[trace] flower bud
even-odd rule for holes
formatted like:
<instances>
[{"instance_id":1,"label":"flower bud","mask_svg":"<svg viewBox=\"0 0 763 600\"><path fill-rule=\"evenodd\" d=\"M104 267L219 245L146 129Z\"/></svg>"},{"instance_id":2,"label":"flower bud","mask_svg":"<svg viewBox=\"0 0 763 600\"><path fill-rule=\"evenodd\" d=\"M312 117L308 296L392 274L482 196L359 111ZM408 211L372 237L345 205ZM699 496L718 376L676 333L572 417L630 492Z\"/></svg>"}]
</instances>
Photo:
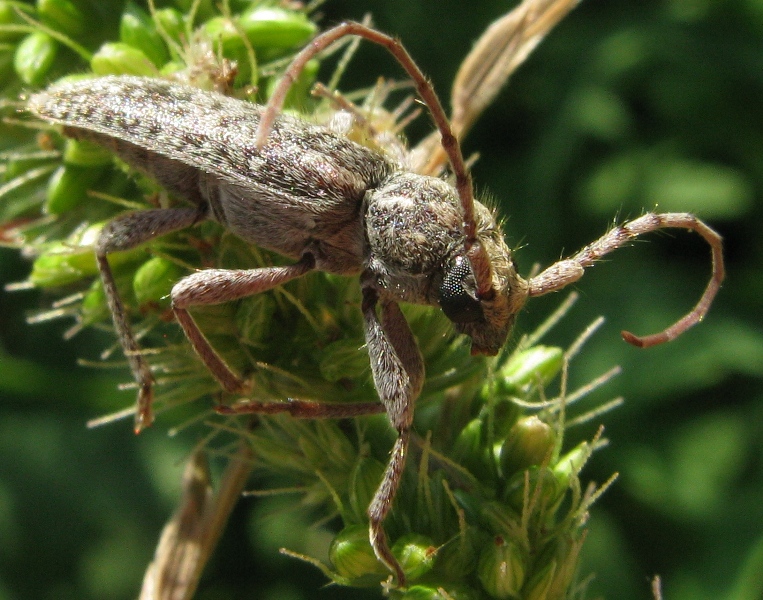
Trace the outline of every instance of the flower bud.
<instances>
[{"instance_id":1,"label":"flower bud","mask_svg":"<svg viewBox=\"0 0 763 600\"><path fill-rule=\"evenodd\" d=\"M211 19L204 23L203 28L206 33L213 42L220 45L224 55L229 58L234 58L245 53L246 47L240 34L235 25L230 18L219 16Z\"/></svg>"},{"instance_id":2,"label":"flower bud","mask_svg":"<svg viewBox=\"0 0 763 600\"><path fill-rule=\"evenodd\" d=\"M415 585L406 589L402 596L401 600L477 600L482 596L479 592L464 585Z\"/></svg>"},{"instance_id":3,"label":"flower bud","mask_svg":"<svg viewBox=\"0 0 763 600\"><path fill-rule=\"evenodd\" d=\"M533 465L539 465L550 458L556 444L556 435L553 428L540 420L537 416L530 416L518 420L510 431L501 448L500 455L500 463L503 476L508 477Z\"/></svg>"},{"instance_id":4,"label":"flower bud","mask_svg":"<svg viewBox=\"0 0 763 600\"><path fill-rule=\"evenodd\" d=\"M414 533L410 533L400 537L395 543L391 549L393 554L399 562L406 576L410 580L415 580L431 570L434 564L437 550L432 541L429 537Z\"/></svg>"},{"instance_id":5,"label":"flower bud","mask_svg":"<svg viewBox=\"0 0 763 600\"><path fill-rule=\"evenodd\" d=\"M539 506L546 507L554 507L567 488L560 485L552 470L546 467L538 466L532 466L525 470L516 473L510 478L505 487L504 497L509 506L516 510L521 512L524 506L525 497L531 498L539 493Z\"/></svg>"},{"instance_id":6,"label":"flower bud","mask_svg":"<svg viewBox=\"0 0 763 600\"><path fill-rule=\"evenodd\" d=\"M128 75L149 76L157 74L156 67L142 51L123 42L104 43L91 59L90 64L92 71L98 75Z\"/></svg>"},{"instance_id":7,"label":"flower bud","mask_svg":"<svg viewBox=\"0 0 763 600\"><path fill-rule=\"evenodd\" d=\"M120 40L126 44L143 52L155 66L159 67L169 60L169 55L166 46L151 17L147 12L131 1L126 4L122 13L119 32Z\"/></svg>"},{"instance_id":8,"label":"flower bud","mask_svg":"<svg viewBox=\"0 0 763 600\"><path fill-rule=\"evenodd\" d=\"M237 21L254 47L260 49L289 49L303 44L317 32L317 26L306 17L305 13L286 10L275 7L256 6L245 11L238 17Z\"/></svg>"},{"instance_id":9,"label":"flower bud","mask_svg":"<svg viewBox=\"0 0 763 600\"><path fill-rule=\"evenodd\" d=\"M87 193L95 184L104 172L100 169L70 165L63 165L54 172L49 181L46 194L46 198L43 209L47 214L60 215L87 201Z\"/></svg>"},{"instance_id":10,"label":"flower bud","mask_svg":"<svg viewBox=\"0 0 763 600\"><path fill-rule=\"evenodd\" d=\"M564 354L562 348L543 346L535 346L511 356L508 362L496 373L495 380L481 392L483 396L491 392L500 396L525 395L538 387L542 387L551 381L559 372L561 368Z\"/></svg>"},{"instance_id":11,"label":"flower bud","mask_svg":"<svg viewBox=\"0 0 763 600\"><path fill-rule=\"evenodd\" d=\"M83 298L80 307L80 315L83 326L112 320L101 278L95 278ZM128 306L134 304L134 299L132 295L132 283L134 275L133 265L119 265L116 269L112 269L116 285L123 302Z\"/></svg>"},{"instance_id":12,"label":"flower bud","mask_svg":"<svg viewBox=\"0 0 763 600\"><path fill-rule=\"evenodd\" d=\"M179 43L185 34L185 28L183 16L179 11L173 8L168 7L155 10L154 17L157 23L157 29L161 30L175 41Z\"/></svg>"},{"instance_id":13,"label":"flower bud","mask_svg":"<svg viewBox=\"0 0 763 600\"><path fill-rule=\"evenodd\" d=\"M169 308L170 300L169 295L173 285L187 272L175 263L163 257L155 256L144 262L136 271L133 280L133 288L136 299L139 305L153 303L158 304L160 308Z\"/></svg>"},{"instance_id":14,"label":"flower bud","mask_svg":"<svg viewBox=\"0 0 763 600\"><path fill-rule=\"evenodd\" d=\"M329 551L329 558L335 570L339 575L352 581L361 580L370 577L377 583L381 577L388 575L388 570L376 557L370 544L368 528L366 525L351 525L340 531L332 541Z\"/></svg>"},{"instance_id":15,"label":"flower bud","mask_svg":"<svg viewBox=\"0 0 763 600\"><path fill-rule=\"evenodd\" d=\"M44 246L42 253L34 260L29 279L33 286L42 288L64 286L98 274L93 248L104 223L97 223L82 231L77 231L66 240L62 242L53 242ZM131 250L116 252L109 255L109 262L115 274L121 266L141 260L145 257L145 250L137 248Z\"/></svg>"},{"instance_id":16,"label":"flower bud","mask_svg":"<svg viewBox=\"0 0 763 600\"><path fill-rule=\"evenodd\" d=\"M83 325L89 325L95 323L101 322L108 319L110 313L101 279L95 279L83 298L80 310Z\"/></svg>"},{"instance_id":17,"label":"flower bud","mask_svg":"<svg viewBox=\"0 0 763 600\"><path fill-rule=\"evenodd\" d=\"M524 582L526 567L526 560L524 554L516 544L505 540L497 535L492 544L485 548L480 557L477 569L478 578L484 589L491 597L501 600L516 598Z\"/></svg>"},{"instance_id":18,"label":"flower bud","mask_svg":"<svg viewBox=\"0 0 763 600\"><path fill-rule=\"evenodd\" d=\"M91 250L74 251L62 243L51 243L43 253L34 260L29 278L30 283L35 287L44 288L64 286L91 276L95 275L97 271L93 254Z\"/></svg>"},{"instance_id":19,"label":"flower bud","mask_svg":"<svg viewBox=\"0 0 763 600\"><path fill-rule=\"evenodd\" d=\"M72 165L80 167L96 167L111 164L113 160L113 154L101 146L87 140L79 140L71 138L67 138L64 148L63 155L63 162L68 165Z\"/></svg>"},{"instance_id":20,"label":"flower bud","mask_svg":"<svg viewBox=\"0 0 763 600\"><path fill-rule=\"evenodd\" d=\"M14 180L17 178L24 178L28 171L40 165L39 160L32 158L8 156L4 165L4 171L0 176L2 182L9 182ZM35 182L27 182L27 185L37 183Z\"/></svg>"},{"instance_id":21,"label":"flower bud","mask_svg":"<svg viewBox=\"0 0 763 600\"><path fill-rule=\"evenodd\" d=\"M483 420L475 417L461 431L455 441L449 455L454 460L470 471L478 479L494 478L495 472L491 453L484 440Z\"/></svg>"},{"instance_id":22,"label":"flower bud","mask_svg":"<svg viewBox=\"0 0 763 600\"><path fill-rule=\"evenodd\" d=\"M523 525L521 512L506 504L497 500L482 500L479 504L479 512L478 517L485 531L500 532L520 531ZM482 541L481 547L491 544L495 538L489 537L486 541Z\"/></svg>"},{"instance_id":23,"label":"flower bud","mask_svg":"<svg viewBox=\"0 0 763 600\"><path fill-rule=\"evenodd\" d=\"M516 423L521 411L518 405L507 397L494 397L492 401L483 405L480 415L486 426L490 426L492 430L491 438L498 443L503 440L508 436L511 429ZM488 435L488 431L486 428L485 432L486 438ZM490 416L487 415L490 410Z\"/></svg>"},{"instance_id":24,"label":"flower bud","mask_svg":"<svg viewBox=\"0 0 763 600\"><path fill-rule=\"evenodd\" d=\"M14 56L14 68L21 81L28 85L37 86L42 84L57 55L58 43L49 35L41 31L37 31L26 36L17 46Z\"/></svg>"}]
</instances>

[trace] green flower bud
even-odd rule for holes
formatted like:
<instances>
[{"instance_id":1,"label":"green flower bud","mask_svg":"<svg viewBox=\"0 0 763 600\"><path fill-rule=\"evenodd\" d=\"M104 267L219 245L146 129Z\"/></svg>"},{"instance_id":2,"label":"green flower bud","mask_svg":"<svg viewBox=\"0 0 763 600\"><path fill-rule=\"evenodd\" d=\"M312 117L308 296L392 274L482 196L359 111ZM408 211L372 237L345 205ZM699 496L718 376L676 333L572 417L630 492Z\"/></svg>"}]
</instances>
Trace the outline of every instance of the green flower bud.
<instances>
[{"instance_id":1,"label":"green flower bud","mask_svg":"<svg viewBox=\"0 0 763 600\"><path fill-rule=\"evenodd\" d=\"M37 31L26 36L17 46L14 57L14 69L21 80L27 85L38 86L42 84L56 57L58 49L58 43L47 33Z\"/></svg>"},{"instance_id":2,"label":"green flower bud","mask_svg":"<svg viewBox=\"0 0 763 600\"><path fill-rule=\"evenodd\" d=\"M169 60L168 50L151 17L147 12L132 2L128 2L123 11L120 22L120 40L126 44L143 52L154 65L159 67Z\"/></svg>"},{"instance_id":3,"label":"green flower bud","mask_svg":"<svg viewBox=\"0 0 763 600\"><path fill-rule=\"evenodd\" d=\"M149 76L154 75L158 72L150 59L140 50L122 42L104 43L91 59L90 64L92 71L98 75L130 75Z\"/></svg>"},{"instance_id":4,"label":"green flower bud","mask_svg":"<svg viewBox=\"0 0 763 600\"><path fill-rule=\"evenodd\" d=\"M386 466L376 459L371 457L362 457L355 465L351 474L349 484L349 502L355 520L363 522L367 519L366 512L371 501L381 482L383 474Z\"/></svg>"},{"instance_id":5,"label":"green flower bud","mask_svg":"<svg viewBox=\"0 0 763 600\"><path fill-rule=\"evenodd\" d=\"M415 580L431 570L435 561L437 550L431 539L425 536L413 533L409 533L400 537L395 543L391 549L393 554L399 562L406 576L410 580Z\"/></svg>"},{"instance_id":6,"label":"green flower bud","mask_svg":"<svg viewBox=\"0 0 763 600\"><path fill-rule=\"evenodd\" d=\"M368 355L360 350L362 342L354 338L344 338L331 343L324 348L321 354L319 365L321 375L328 381L335 382L344 379L357 379L365 375L369 369Z\"/></svg>"},{"instance_id":7,"label":"green flower bud","mask_svg":"<svg viewBox=\"0 0 763 600\"><path fill-rule=\"evenodd\" d=\"M506 504L497 500L482 500L479 504L479 510L478 517L483 529L487 531L504 533L520 531L524 526L521 512ZM483 540L481 545L485 546L486 544Z\"/></svg>"},{"instance_id":8,"label":"green flower bud","mask_svg":"<svg viewBox=\"0 0 763 600\"><path fill-rule=\"evenodd\" d=\"M495 380L489 383L482 391L481 395L485 398L491 393L501 396L526 395L538 387L542 387L551 381L561 370L564 354L562 349L557 347L535 346L526 350L513 355L507 363L496 373Z\"/></svg>"},{"instance_id":9,"label":"green flower bud","mask_svg":"<svg viewBox=\"0 0 763 600\"><path fill-rule=\"evenodd\" d=\"M329 558L336 572L341 576L355 582L370 579L369 583L377 583L379 579L388 575L389 571L376 557L370 544L368 528L366 525L352 525L339 532L332 542L329 551Z\"/></svg>"},{"instance_id":10,"label":"green flower bud","mask_svg":"<svg viewBox=\"0 0 763 600\"><path fill-rule=\"evenodd\" d=\"M169 308L170 300L169 295L172 287L186 272L182 267L163 257L156 256L144 262L135 273L133 281L133 288L137 302L141 305L155 303L161 308Z\"/></svg>"},{"instance_id":11,"label":"green flower bud","mask_svg":"<svg viewBox=\"0 0 763 600\"><path fill-rule=\"evenodd\" d=\"M54 242L46 245L40 255L34 260L29 280L34 286L42 288L64 286L98 274L93 248L104 223L93 224L83 231L78 231L63 242ZM115 275L122 266L141 260L145 258L145 251L140 248L131 250L116 252L109 255L109 262Z\"/></svg>"},{"instance_id":12,"label":"green flower bud","mask_svg":"<svg viewBox=\"0 0 763 600\"><path fill-rule=\"evenodd\" d=\"M177 10L169 7L156 10L154 17L157 23L157 29L164 32L177 42L180 42L185 34L185 25L183 15Z\"/></svg>"},{"instance_id":13,"label":"green flower bud","mask_svg":"<svg viewBox=\"0 0 763 600\"><path fill-rule=\"evenodd\" d=\"M317 32L317 26L306 17L305 13L290 11L275 7L266 7L256 6L244 12L238 17L237 21L254 47L260 49L288 49L302 45Z\"/></svg>"},{"instance_id":14,"label":"green flower bud","mask_svg":"<svg viewBox=\"0 0 763 600\"><path fill-rule=\"evenodd\" d=\"M80 140L68 138L65 144L63 154L63 161L68 165L72 165L82 167L96 167L111 164L113 160L113 155L107 150L101 146L87 140Z\"/></svg>"},{"instance_id":15,"label":"green flower bud","mask_svg":"<svg viewBox=\"0 0 763 600\"><path fill-rule=\"evenodd\" d=\"M526 558L520 548L512 542L505 540L497 535L492 544L485 548L481 554L477 570L478 578L484 589L491 597L501 600L516 598L524 582L526 567Z\"/></svg>"},{"instance_id":16,"label":"green flower bud","mask_svg":"<svg viewBox=\"0 0 763 600\"><path fill-rule=\"evenodd\" d=\"M483 421L479 418L474 418L461 431L456 439L450 452L449 456L471 472L476 477L480 479L488 478L493 479L495 475L494 462L490 450L485 443Z\"/></svg>"},{"instance_id":17,"label":"green flower bud","mask_svg":"<svg viewBox=\"0 0 763 600\"><path fill-rule=\"evenodd\" d=\"M408 588L403 594L401 600L477 600L482 596L479 592L464 585L415 585Z\"/></svg>"},{"instance_id":18,"label":"green flower bud","mask_svg":"<svg viewBox=\"0 0 763 600\"><path fill-rule=\"evenodd\" d=\"M87 192L91 190L103 174L101 169L64 164L54 172L49 181L43 210L49 214L59 215L67 212L88 200Z\"/></svg>"},{"instance_id":19,"label":"green flower bud","mask_svg":"<svg viewBox=\"0 0 763 600\"><path fill-rule=\"evenodd\" d=\"M511 429L516 423L521 410L516 403L505 397L492 398L492 401L484 404L480 412L480 417L485 425L485 431L486 439L489 434L493 440L499 441L504 439L508 436ZM492 428L492 432L489 431L488 427Z\"/></svg>"},{"instance_id":20,"label":"green flower bud","mask_svg":"<svg viewBox=\"0 0 763 600\"><path fill-rule=\"evenodd\" d=\"M75 4L69 0L37 0L37 12L41 21L50 28L60 32L70 37L75 37L81 35L85 30L85 17Z\"/></svg>"},{"instance_id":21,"label":"green flower bud","mask_svg":"<svg viewBox=\"0 0 763 600\"><path fill-rule=\"evenodd\" d=\"M111 313L109 309L101 278L94 279L89 289L85 294L80 307L80 314L83 325L87 325L111 320ZM115 282L120 293L120 296L127 305L132 304L133 300L132 295L132 282L134 274L133 270L128 265L117 268L114 274Z\"/></svg>"},{"instance_id":22,"label":"green flower bud","mask_svg":"<svg viewBox=\"0 0 763 600\"><path fill-rule=\"evenodd\" d=\"M97 271L93 251L84 250L80 252L75 252L62 243L52 243L45 252L34 260L29 280L35 287L43 288L63 286L94 275Z\"/></svg>"},{"instance_id":23,"label":"green flower bud","mask_svg":"<svg viewBox=\"0 0 763 600\"><path fill-rule=\"evenodd\" d=\"M501 448L500 455L500 463L503 476L508 477L533 465L540 465L546 460L550 459L556 443L556 432L552 427L541 421L536 415L520 419L510 431Z\"/></svg>"},{"instance_id":24,"label":"green flower bud","mask_svg":"<svg viewBox=\"0 0 763 600\"><path fill-rule=\"evenodd\" d=\"M7 161L5 163L5 169L2 175L2 181L6 182L11 181L26 174L30 170L40 165L40 161L37 159L8 157Z\"/></svg>"},{"instance_id":25,"label":"green flower bud","mask_svg":"<svg viewBox=\"0 0 763 600\"><path fill-rule=\"evenodd\" d=\"M84 325L88 325L106 320L111 315L108 306L101 279L95 279L86 293L82 301L80 311L81 317Z\"/></svg>"},{"instance_id":26,"label":"green flower bud","mask_svg":"<svg viewBox=\"0 0 763 600\"><path fill-rule=\"evenodd\" d=\"M505 487L504 497L507 503L517 511L521 511L524 505L525 491L527 484L526 473L529 477L529 489L527 494L530 499L536 494L536 490L540 487L540 493L539 505L545 507L553 507L564 493L567 488L560 485L552 470L546 467L532 466L527 469L516 473L510 478Z\"/></svg>"}]
</instances>

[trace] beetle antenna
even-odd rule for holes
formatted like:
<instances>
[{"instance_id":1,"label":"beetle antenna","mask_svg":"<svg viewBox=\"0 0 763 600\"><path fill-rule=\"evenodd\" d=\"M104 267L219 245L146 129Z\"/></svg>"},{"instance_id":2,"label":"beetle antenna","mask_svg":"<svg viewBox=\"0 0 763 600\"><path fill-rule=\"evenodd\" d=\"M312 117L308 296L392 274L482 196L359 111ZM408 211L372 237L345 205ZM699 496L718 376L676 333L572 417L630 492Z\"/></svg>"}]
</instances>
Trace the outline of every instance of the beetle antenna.
<instances>
[{"instance_id":1,"label":"beetle antenna","mask_svg":"<svg viewBox=\"0 0 763 600\"><path fill-rule=\"evenodd\" d=\"M647 213L641 217L612 229L603 236L587 246L571 257L557 262L529 281L529 296L534 297L559 290L581 278L585 268L592 266L597 260L643 235L657 230L669 228L681 228L696 232L710 245L712 254L712 273L711 278L697 305L688 313L672 325L658 333L641 337L624 330L620 333L625 341L639 347L648 347L667 342L677 337L704 318L721 286L725 273L721 236L695 216L687 213Z\"/></svg>"}]
</instances>

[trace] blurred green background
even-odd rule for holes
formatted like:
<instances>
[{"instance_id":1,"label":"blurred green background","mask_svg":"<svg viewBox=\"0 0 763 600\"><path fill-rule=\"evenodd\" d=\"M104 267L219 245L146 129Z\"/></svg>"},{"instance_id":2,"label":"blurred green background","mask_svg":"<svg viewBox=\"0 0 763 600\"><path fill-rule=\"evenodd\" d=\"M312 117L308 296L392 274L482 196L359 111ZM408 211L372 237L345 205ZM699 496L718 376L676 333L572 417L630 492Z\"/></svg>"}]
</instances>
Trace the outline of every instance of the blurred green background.
<instances>
[{"instance_id":1,"label":"blurred green background","mask_svg":"<svg viewBox=\"0 0 763 600\"><path fill-rule=\"evenodd\" d=\"M649 334L671 323L697 301L709 275L709 250L696 236L679 232L653 236L596 267L576 286L582 299L548 341L565 345L598 314L608 320L574 365L571 384L581 384L618 363L624 373L606 387L609 395L625 395L626 404L603 418L610 447L594 456L582 479L601 482L616 470L622 476L593 509L581 574L595 574L586 597L650 598L649 578L661 574L666 599L763 599L763 592L763 258L763 0L587 0L565 19L513 78L465 141L465 154L481 153L473 172L478 192L495 197L506 220L505 230L524 274L537 262L546 265L600 236L614 220L638 216L645 209L695 212L725 236L728 278L706 321L670 345L640 352L619 340L620 329ZM25 324L25 312L47 303L37 292L0 293L0 599L134 598L162 525L177 500L182 463L199 432L169 438L161 423L135 438L129 421L86 431L85 420L127 405L134 394L115 390L127 376L76 366L77 357L92 359L113 339L106 333L88 332L67 343L61 339L67 323ZM198 598L262 598L273 599L378 597L377 592L320 588L325 580L316 569L276 554L280 546L299 546L321 533L310 530L306 515L291 513L286 519L271 503L242 500L202 583ZM508 10L512 3L398 0L383 2L329 0L321 8L324 26L371 12L378 28L401 37L446 102L458 64L487 24ZM346 90L373 83L378 75L401 77L396 65L378 49L363 47L343 83ZM13 250L0 249L0 282L23 281L29 264ZM518 332L529 331L562 299L553 296L532 301L518 321ZM418 132L428 132L428 120L419 119ZM265 510L275 516L255 520Z\"/></svg>"}]
</instances>

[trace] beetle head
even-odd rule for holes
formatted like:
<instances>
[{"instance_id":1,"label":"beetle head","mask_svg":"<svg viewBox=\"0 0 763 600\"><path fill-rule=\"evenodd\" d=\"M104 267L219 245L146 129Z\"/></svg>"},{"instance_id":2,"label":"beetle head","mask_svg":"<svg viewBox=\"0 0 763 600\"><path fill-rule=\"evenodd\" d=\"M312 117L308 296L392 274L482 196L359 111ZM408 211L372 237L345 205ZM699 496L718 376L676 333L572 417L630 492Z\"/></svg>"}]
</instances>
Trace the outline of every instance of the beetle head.
<instances>
[{"instance_id":1,"label":"beetle head","mask_svg":"<svg viewBox=\"0 0 763 600\"><path fill-rule=\"evenodd\" d=\"M475 202L476 240L469 250L465 247L450 260L439 288L439 304L446 316L452 321L459 332L468 335L472 341L472 354L496 355L505 344L516 314L523 306L528 296L528 283L517 274L508 248L493 214L482 204Z\"/></svg>"}]
</instances>

